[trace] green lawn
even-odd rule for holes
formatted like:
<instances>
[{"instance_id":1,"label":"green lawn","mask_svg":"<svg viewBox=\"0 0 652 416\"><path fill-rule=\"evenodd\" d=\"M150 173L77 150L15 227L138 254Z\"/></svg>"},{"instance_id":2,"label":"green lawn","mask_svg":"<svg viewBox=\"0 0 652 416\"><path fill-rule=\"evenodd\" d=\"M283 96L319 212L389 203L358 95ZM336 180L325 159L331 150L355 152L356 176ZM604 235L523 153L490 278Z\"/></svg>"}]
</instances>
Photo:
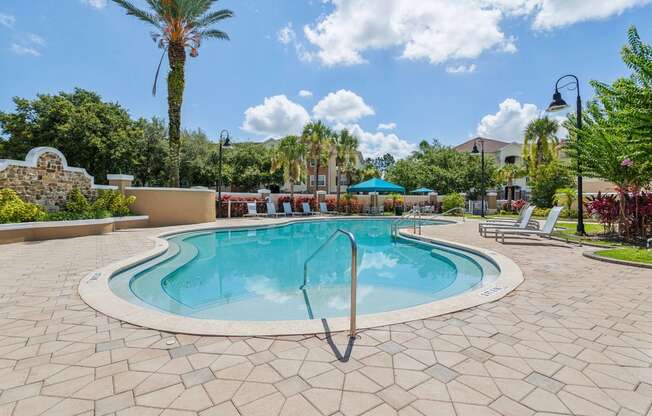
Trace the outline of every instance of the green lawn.
<instances>
[{"instance_id":1,"label":"green lawn","mask_svg":"<svg viewBox=\"0 0 652 416\"><path fill-rule=\"evenodd\" d=\"M640 248L629 247L623 248L607 250L601 250L596 252L595 254L601 256L621 260L623 260L641 263L652 264L652 250L648 250Z\"/></svg>"}]
</instances>

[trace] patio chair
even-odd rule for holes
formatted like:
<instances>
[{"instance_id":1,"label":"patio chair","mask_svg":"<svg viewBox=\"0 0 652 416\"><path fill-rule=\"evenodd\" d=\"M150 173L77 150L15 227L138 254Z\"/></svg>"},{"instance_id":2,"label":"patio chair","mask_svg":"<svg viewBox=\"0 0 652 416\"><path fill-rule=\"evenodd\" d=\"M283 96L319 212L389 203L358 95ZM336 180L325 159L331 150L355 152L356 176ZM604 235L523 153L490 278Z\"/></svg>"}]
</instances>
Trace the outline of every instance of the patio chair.
<instances>
[{"instance_id":1,"label":"patio chair","mask_svg":"<svg viewBox=\"0 0 652 416\"><path fill-rule=\"evenodd\" d=\"M512 235L519 236L526 235L537 235L541 237L545 237L550 238L553 232L563 207L558 206L551 209L542 229L541 230L529 229L502 229L496 230L495 240L498 241L498 237L501 236L501 243L505 243L505 235Z\"/></svg>"},{"instance_id":2,"label":"patio chair","mask_svg":"<svg viewBox=\"0 0 652 416\"><path fill-rule=\"evenodd\" d=\"M278 213L276 210L275 204L271 202L267 202L269 203L266 203L267 211L267 216L275 216L273 217L283 216L286 214L282 213Z\"/></svg>"},{"instance_id":3,"label":"patio chair","mask_svg":"<svg viewBox=\"0 0 652 416\"><path fill-rule=\"evenodd\" d=\"M480 224L479 229L480 233L485 237L487 237L489 231L495 233L499 230L504 229L538 229L539 227L538 222L534 221L530 221L535 207L530 205L525 211L520 221L512 224L508 223L484 223Z\"/></svg>"},{"instance_id":4,"label":"patio chair","mask_svg":"<svg viewBox=\"0 0 652 416\"><path fill-rule=\"evenodd\" d=\"M335 211L329 211L326 203L324 202L320 202L319 205L319 209L321 214L332 215L334 215L338 213Z\"/></svg>"},{"instance_id":5,"label":"patio chair","mask_svg":"<svg viewBox=\"0 0 652 416\"><path fill-rule=\"evenodd\" d=\"M246 217L260 217L266 215L262 213L258 213L257 208L257 204L254 202L248 202L247 205L247 213L243 215Z\"/></svg>"},{"instance_id":6,"label":"patio chair","mask_svg":"<svg viewBox=\"0 0 652 416\"><path fill-rule=\"evenodd\" d=\"M481 229L484 225L495 224L513 225L521 222L525 214L527 209L530 205L530 203L526 203L521 209L517 218L515 219L511 218L499 219L489 219L478 224L478 232L482 233Z\"/></svg>"},{"instance_id":7,"label":"patio chair","mask_svg":"<svg viewBox=\"0 0 652 416\"><path fill-rule=\"evenodd\" d=\"M285 202L284 201L283 206L284 215L287 216L301 215L302 214L293 212L291 204L289 202Z\"/></svg>"},{"instance_id":8,"label":"patio chair","mask_svg":"<svg viewBox=\"0 0 652 416\"><path fill-rule=\"evenodd\" d=\"M306 215L318 215L319 213L312 210L308 202L303 202L302 205L303 214Z\"/></svg>"}]
</instances>

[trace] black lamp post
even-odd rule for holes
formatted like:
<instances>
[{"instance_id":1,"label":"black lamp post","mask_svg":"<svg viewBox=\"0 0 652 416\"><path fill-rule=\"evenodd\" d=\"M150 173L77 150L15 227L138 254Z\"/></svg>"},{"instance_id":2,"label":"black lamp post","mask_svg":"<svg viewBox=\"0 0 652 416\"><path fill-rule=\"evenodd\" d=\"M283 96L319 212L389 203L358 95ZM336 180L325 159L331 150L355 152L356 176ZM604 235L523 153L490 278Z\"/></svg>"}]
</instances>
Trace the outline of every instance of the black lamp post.
<instances>
[{"instance_id":1,"label":"black lamp post","mask_svg":"<svg viewBox=\"0 0 652 416\"><path fill-rule=\"evenodd\" d=\"M484 139L479 139L474 142L473 148L470 154L476 155L480 154L481 158L481 217L485 219L485 196L486 192L485 187L485 162L484 143ZM478 150L478 141L480 144L480 150Z\"/></svg>"},{"instance_id":2,"label":"black lamp post","mask_svg":"<svg viewBox=\"0 0 652 416\"><path fill-rule=\"evenodd\" d=\"M221 195L222 181L222 170L223 148L230 148L230 135L228 130L225 129L220 132L219 144L218 161L218 179L217 183L218 201L218 208L217 217L220 218L222 217L221 205L222 199Z\"/></svg>"},{"instance_id":3,"label":"black lamp post","mask_svg":"<svg viewBox=\"0 0 652 416\"><path fill-rule=\"evenodd\" d=\"M546 111L551 112L555 112L563 110L570 107L563 99L559 90L565 88L571 90L575 89L577 91L576 106L576 126L578 130L578 135L577 139L580 140L580 131L582 128L582 105L580 93L580 87L578 78L574 75L570 74L562 76L558 79L555 85L555 91L553 95L553 100ZM585 235L585 230L583 218L583 184L581 158L580 150L578 145L577 152L577 182L578 204L578 218L576 231L577 235ZM563 79L572 78L571 81L561 86L558 85Z\"/></svg>"}]
</instances>

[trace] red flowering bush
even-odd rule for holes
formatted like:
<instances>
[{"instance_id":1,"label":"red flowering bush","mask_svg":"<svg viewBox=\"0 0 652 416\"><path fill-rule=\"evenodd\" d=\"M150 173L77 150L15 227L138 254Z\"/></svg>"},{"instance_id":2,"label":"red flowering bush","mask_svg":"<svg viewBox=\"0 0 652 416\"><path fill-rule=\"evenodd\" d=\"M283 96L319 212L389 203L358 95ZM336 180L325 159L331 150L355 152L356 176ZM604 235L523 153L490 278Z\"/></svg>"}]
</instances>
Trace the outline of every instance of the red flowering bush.
<instances>
[{"instance_id":1,"label":"red flowering bush","mask_svg":"<svg viewBox=\"0 0 652 416\"><path fill-rule=\"evenodd\" d=\"M517 200L513 200L511 204L511 210L517 212L518 212L525 206L527 202L525 200L521 199Z\"/></svg>"},{"instance_id":2,"label":"red flowering bush","mask_svg":"<svg viewBox=\"0 0 652 416\"><path fill-rule=\"evenodd\" d=\"M261 213L266 212L265 200L255 197L245 197L236 195L222 194L222 201L221 208L219 207L219 203L216 199L216 210L221 209L222 218L228 217L228 204L231 200L231 217L241 217L248 212L247 209L247 202L257 202L257 210Z\"/></svg>"},{"instance_id":3,"label":"red flowering bush","mask_svg":"<svg viewBox=\"0 0 652 416\"><path fill-rule=\"evenodd\" d=\"M595 197L589 196L585 204L586 208L590 215L594 217L605 226L606 230L611 233L618 233L620 237L626 240L636 240L637 236L645 239L652 234L652 193L635 190L626 190L618 189L620 195L604 195L600 193Z\"/></svg>"}]
</instances>

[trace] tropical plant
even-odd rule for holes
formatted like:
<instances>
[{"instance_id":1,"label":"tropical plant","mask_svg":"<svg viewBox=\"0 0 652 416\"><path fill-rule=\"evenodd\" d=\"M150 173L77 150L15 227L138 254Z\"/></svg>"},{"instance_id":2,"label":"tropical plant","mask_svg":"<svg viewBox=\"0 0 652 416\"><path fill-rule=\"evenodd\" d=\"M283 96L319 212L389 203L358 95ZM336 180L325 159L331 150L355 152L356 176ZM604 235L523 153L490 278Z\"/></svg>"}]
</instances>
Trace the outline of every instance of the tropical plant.
<instances>
[{"instance_id":1,"label":"tropical plant","mask_svg":"<svg viewBox=\"0 0 652 416\"><path fill-rule=\"evenodd\" d=\"M442 203L442 208L444 212L450 211L455 208L464 208L465 203L465 199L461 194L457 193L451 193L444 196Z\"/></svg>"},{"instance_id":2,"label":"tropical plant","mask_svg":"<svg viewBox=\"0 0 652 416\"><path fill-rule=\"evenodd\" d=\"M272 172L282 171L284 182L289 184L290 188L290 202L294 201L294 188L295 184L300 183L304 180L306 173L306 166L304 158L305 152L305 148L298 136L285 136L275 147L272 154L272 163L271 168Z\"/></svg>"},{"instance_id":3,"label":"tropical plant","mask_svg":"<svg viewBox=\"0 0 652 416\"><path fill-rule=\"evenodd\" d=\"M566 212L570 217L572 210L572 206L577 199L577 191L575 188L566 187L557 189L553 197L553 204L560 206L564 206Z\"/></svg>"},{"instance_id":4,"label":"tropical plant","mask_svg":"<svg viewBox=\"0 0 652 416\"><path fill-rule=\"evenodd\" d=\"M327 164L330 155L332 139L334 134L322 121L315 121L309 123L304 127L301 138L301 144L305 147L306 159L312 164L314 164L314 175L315 179L314 194L314 201L317 201L318 182L320 167ZM316 205L314 208L317 209Z\"/></svg>"},{"instance_id":5,"label":"tropical plant","mask_svg":"<svg viewBox=\"0 0 652 416\"><path fill-rule=\"evenodd\" d=\"M559 142L556 136L559 126L558 122L547 117L544 117L534 120L529 123L525 131L523 150L523 160L528 171L531 175L536 171L538 167L557 159L557 149Z\"/></svg>"},{"instance_id":6,"label":"tropical plant","mask_svg":"<svg viewBox=\"0 0 652 416\"><path fill-rule=\"evenodd\" d=\"M146 0L151 9L148 11L140 9L128 0L112 0L117 4L125 9L128 15L132 15L141 20L152 25L157 30L151 36L163 53L156 74L152 93L156 94L156 81L164 57L167 53L169 68L167 81L168 93L168 124L170 168L170 182L172 186L178 187L180 183L179 169L180 161L181 135L181 110L185 85L186 48L190 50L190 57L198 57L198 50L203 39L211 38L225 40L229 39L228 35L223 31L212 28L215 23L234 16L230 10L209 11L218 0Z\"/></svg>"},{"instance_id":7,"label":"tropical plant","mask_svg":"<svg viewBox=\"0 0 652 416\"><path fill-rule=\"evenodd\" d=\"M571 171L568 166L558 161L554 161L550 163L541 165L535 170L530 178L530 183L532 191L532 201L537 207L548 208L553 206L553 199L557 190L561 188L570 187L574 185L574 179Z\"/></svg>"},{"instance_id":8,"label":"tropical plant","mask_svg":"<svg viewBox=\"0 0 652 416\"><path fill-rule=\"evenodd\" d=\"M117 190L102 190L98 197L94 202L92 208L96 211L106 211L110 212L112 216L127 216L131 214L131 206L136 202L136 197L132 195L128 196Z\"/></svg>"},{"instance_id":9,"label":"tropical plant","mask_svg":"<svg viewBox=\"0 0 652 416\"><path fill-rule=\"evenodd\" d=\"M28 222L44 220L47 216L41 207L35 204L24 202L14 190L7 188L0 189L0 223L13 223Z\"/></svg>"},{"instance_id":10,"label":"tropical plant","mask_svg":"<svg viewBox=\"0 0 652 416\"><path fill-rule=\"evenodd\" d=\"M339 207L341 189L340 188L341 177L343 172L348 172L351 168L355 166L358 159L358 141L356 137L352 136L347 129L343 129L333 137L333 144L335 151L336 173L336 206Z\"/></svg>"},{"instance_id":11,"label":"tropical plant","mask_svg":"<svg viewBox=\"0 0 652 416\"><path fill-rule=\"evenodd\" d=\"M514 196L513 183L515 179L525 176L527 172L522 167L515 164L506 164L498 170L496 174L497 174L498 181L504 184L509 188L507 198L510 205Z\"/></svg>"},{"instance_id":12,"label":"tropical plant","mask_svg":"<svg viewBox=\"0 0 652 416\"><path fill-rule=\"evenodd\" d=\"M90 211L91 205L87 199L83 194L78 187L74 187L67 195L66 201L65 210L72 213L81 214Z\"/></svg>"}]
</instances>

